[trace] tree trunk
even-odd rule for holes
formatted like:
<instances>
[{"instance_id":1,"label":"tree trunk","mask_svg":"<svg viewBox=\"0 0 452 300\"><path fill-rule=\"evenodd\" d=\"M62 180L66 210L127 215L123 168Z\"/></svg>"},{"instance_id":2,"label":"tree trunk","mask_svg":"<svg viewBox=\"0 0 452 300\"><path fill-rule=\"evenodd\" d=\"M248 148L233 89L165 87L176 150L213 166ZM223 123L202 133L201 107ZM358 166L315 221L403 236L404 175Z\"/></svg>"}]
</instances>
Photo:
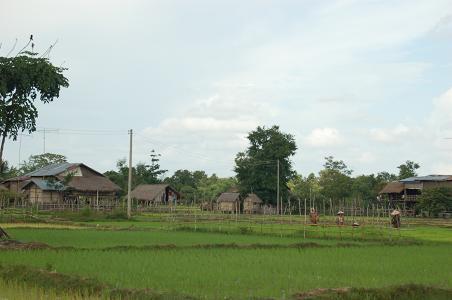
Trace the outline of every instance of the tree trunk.
<instances>
[{"instance_id":1,"label":"tree trunk","mask_svg":"<svg viewBox=\"0 0 452 300\"><path fill-rule=\"evenodd\" d=\"M4 170L3 156L4 146L6 139L6 133L3 133L0 148L0 174L2 174Z\"/></svg>"}]
</instances>

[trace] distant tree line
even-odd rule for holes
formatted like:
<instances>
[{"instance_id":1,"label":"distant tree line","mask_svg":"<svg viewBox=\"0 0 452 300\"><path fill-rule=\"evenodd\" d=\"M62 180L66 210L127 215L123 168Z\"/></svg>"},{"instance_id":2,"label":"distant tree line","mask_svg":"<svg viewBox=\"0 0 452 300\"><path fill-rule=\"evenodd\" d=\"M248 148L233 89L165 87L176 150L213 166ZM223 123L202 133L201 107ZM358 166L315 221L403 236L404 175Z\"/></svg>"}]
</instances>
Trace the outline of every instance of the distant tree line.
<instances>
[{"instance_id":1,"label":"distant tree line","mask_svg":"<svg viewBox=\"0 0 452 300\"><path fill-rule=\"evenodd\" d=\"M409 160L398 166L398 175L384 171L376 174L353 176L353 172L344 161L336 159L332 156L325 157L323 168L318 174L311 173L304 176L294 171L291 159L297 149L293 135L282 133L277 125L269 128L259 127L248 134L249 146L245 151L237 153L235 161L235 177L220 178L216 174L208 175L205 171L199 170L192 171L184 169L177 170L170 176L165 176L168 171L160 167L160 156L153 149L150 153L148 162L139 162L132 167L133 181L133 187L142 184L152 184L165 183L170 185L181 193L183 201L190 203L198 203L202 201L214 201L220 193L228 191L238 191L244 195L255 192L266 204L276 205L278 163L279 168L280 196L286 204L288 199L316 199L316 201L336 204L356 199L363 203L368 204L374 203L380 190L389 182L415 176L420 165ZM63 155L50 153L31 156L18 167L9 166L4 160L4 169L0 174L0 179L8 178L25 174L47 165L54 163L66 162L67 158ZM452 210L452 190L445 188L439 188L425 191L419 199L417 209L428 211L434 214L443 211ZM129 170L126 159L119 159L115 169L103 173L122 189L122 196L126 196Z\"/></svg>"},{"instance_id":2,"label":"distant tree line","mask_svg":"<svg viewBox=\"0 0 452 300\"><path fill-rule=\"evenodd\" d=\"M319 200L328 200L335 204L340 201L352 199L357 199L367 204L375 202L379 191L389 182L406 178L417 176L416 170L421 166L411 161L407 161L396 168L400 169L398 174L394 174L387 172L381 172L376 174L352 176L353 172L342 160L335 160L333 156L327 156L323 168L318 174L311 173L305 177L300 174L296 174L288 183L293 195L302 199L314 197Z\"/></svg>"}]
</instances>

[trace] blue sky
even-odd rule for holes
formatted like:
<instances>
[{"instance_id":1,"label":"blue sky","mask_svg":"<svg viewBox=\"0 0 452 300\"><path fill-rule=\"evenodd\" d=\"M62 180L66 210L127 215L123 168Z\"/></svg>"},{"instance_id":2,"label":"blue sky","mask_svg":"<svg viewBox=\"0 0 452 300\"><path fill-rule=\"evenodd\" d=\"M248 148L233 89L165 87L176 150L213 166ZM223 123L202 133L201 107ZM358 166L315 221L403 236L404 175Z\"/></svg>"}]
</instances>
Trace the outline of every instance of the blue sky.
<instances>
[{"instance_id":1,"label":"blue sky","mask_svg":"<svg viewBox=\"0 0 452 300\"><path fill-rule=\"evenodd\" d=\"M162 154L161 165L171 172L177 169L201 169L224 176L232 175L233 159L236 153L247 148L246 133L258 126L278 124L284 132L293 133L300 148L293 160L297 171L304 174L321 170L324 156L331 155L343 160L359 175L386 170L396 172L396 166L408 159L420 162L422 174L439 173L452 174L452 140L443 139L452 136L452 1L356 1L352 0L322 1L44 1L0 0L1 55L5 55L18 37L19 44L25 44L30 33L34 34L37 51L43 51L58 38L57 44L51 54L51 62L68 67L67 75L71 85L54 104L39 105L38 127L61 129L46 133L46 151L64 154L73 162L84 162L102 171L114 168L116 160L127 156L128 146L127 128L135 130L134 155L136 161L146 161L151 148ZM43 133L39 132L22 138L21 159L43 151ZM19 159L19 142L8 141L5 157L15 165Z\"/></svg>"}]
</instances>

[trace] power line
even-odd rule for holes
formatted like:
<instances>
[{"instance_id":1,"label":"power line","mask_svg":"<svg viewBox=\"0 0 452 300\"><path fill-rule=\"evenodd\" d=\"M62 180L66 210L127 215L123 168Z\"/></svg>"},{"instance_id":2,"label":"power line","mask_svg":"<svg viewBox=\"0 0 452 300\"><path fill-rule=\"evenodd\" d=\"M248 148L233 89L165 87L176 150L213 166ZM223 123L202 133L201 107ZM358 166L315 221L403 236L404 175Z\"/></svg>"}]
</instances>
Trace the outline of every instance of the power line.
<instances>
[{"instance_id":1,"label":"power line","mask_svg":"<svg viewBox=\"0 0 452 300\"><path fill-rule=\"evenodd\" d=\"M172 149L182 154L192 156L192 157L211 162L217 162L222 161L218 159L214 159L207 157L203 154L198 153L191 151L182 150L176 146L172 144L167 143L154 140L151 140L141 134L135 134L139 136L146 142L154 144L159 144ZM230 164L230 161L223 160L222 162L229 164Z\"/></svg>"},{"instance_id":2,"label":"power line","mask_svg":"<svg viewBox=\"0 0 452 300\"><path fill-rule=\"evenodd\" d=\"M209 162L213 162L217 163L221 161L225 164L231 165L231 160L223 160L215 159L208 157L207 157L203 154L198 153L191 151L182 150L176 146L172 144L167 143L149 139L150 138L143 136L145 135L135 133L135 135L139 136L146 142L154 144L160 144L164 146L168 147L182 154L194 157ZM274 159L276 160L260 160L246 163L247 166L271 165L276 165L278 160ZM235 164L235 159L234 161L233 159L232 164Z\"/></svg>"}]
</instances>

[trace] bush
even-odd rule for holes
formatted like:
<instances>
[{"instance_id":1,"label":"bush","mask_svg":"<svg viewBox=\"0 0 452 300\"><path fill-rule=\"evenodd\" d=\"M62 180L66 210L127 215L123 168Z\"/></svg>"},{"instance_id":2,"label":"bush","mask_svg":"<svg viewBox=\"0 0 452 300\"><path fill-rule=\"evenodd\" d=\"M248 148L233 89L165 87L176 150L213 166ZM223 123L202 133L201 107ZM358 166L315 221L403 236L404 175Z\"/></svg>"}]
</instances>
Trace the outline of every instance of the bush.
<instances>
[{"instance_id":1,"label":"bush","mask_svg":"<svg viewBox=\"0 0 452 300\"><path fill-rule=\"evenodd\" d=\"M86 218L88 218L92 216L92 212L90 208L88 207L83 208L80 212L80 216Z\"/></svg>"},{"instance_id":2,"label":"bush","mask_svg":"<svg viewBox=\"0 0 452 300\"><path fill-rule=\"evenodd\" d=\"M119 209L115 209L110 213L106 215L106 219L119 220L128 220L127 212L123 210Z\"/></svg>"},{"instance_id":3,"label":"bush","mask_svg":"<svg viewBox=\"0 0 452 300\"><path fill-rule=\"evenodd\" d=\"M0 190L0 208L7 207L8 207L10 203L12 203L17 200L22 200L23 195L19 193L14 192L7 190Z\"/></svg>"},{"instance_id":4,"label":"bush","mask_svg":"<svg viewBox=\"0 0 452 300\"><path fill-rule=\"evenodd\" d=\"M423 191L421 196L418 198L418 202L415 208L420 211L428 211L430 215L436 216L440 213L446 211L452 211L452 188L439 187L439 188L428 189Z\"/></svg>"}]
</instances>

